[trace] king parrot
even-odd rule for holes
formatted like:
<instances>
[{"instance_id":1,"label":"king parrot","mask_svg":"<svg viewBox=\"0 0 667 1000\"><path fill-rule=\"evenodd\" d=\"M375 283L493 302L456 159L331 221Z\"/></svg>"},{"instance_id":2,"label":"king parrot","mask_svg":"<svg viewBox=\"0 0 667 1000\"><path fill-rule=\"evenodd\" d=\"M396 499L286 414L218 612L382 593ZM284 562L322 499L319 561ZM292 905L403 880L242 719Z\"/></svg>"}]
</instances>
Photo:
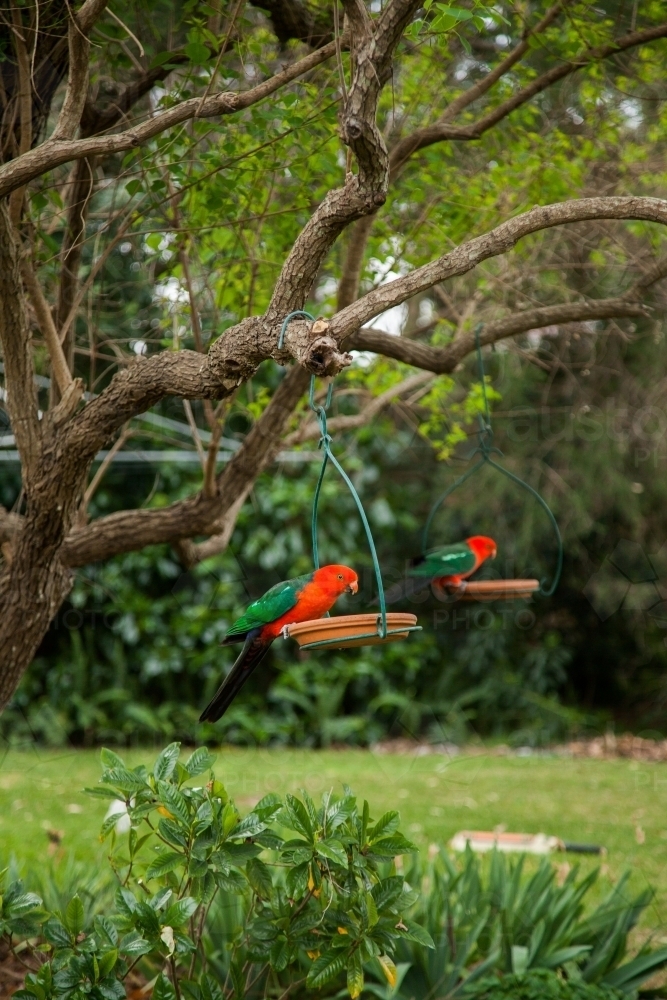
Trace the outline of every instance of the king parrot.
<instances>
[{"instance_id":1,"label":"king parrot","mask_svg":"<svg viewBox=\"0 0 667 1000\"><path fill-rule=\"evenodd\" d=\"M495 558L497 553L496 543L491 537L478 535L467 538L461 542L446 545L433 550L415 562L408 572L408 576L412 578L405 584L398 584L390 589L386 596L387 602L393 603L400 599L417 594L430 584L442 587L455 587L468 578L489 558Z\"/></svg>"},{"instance_id":2,"label":"king parrot","mask_svg":"<svg viewBox=\"0 0 667 1000\"><path fill-rule=\"evenodd\" d=\"M358 589L358 577L355 571L345 565L329 564L311 573L275 585L260 598L249 605L245 613L228 630L221 644L244 643L241 652L213 698L201 714L199 721L215 722L223 715L249 676L265 655L272 643L280 634L285 625L323 617L343 593L356 593Z\"/></svg>"}]
</instances>

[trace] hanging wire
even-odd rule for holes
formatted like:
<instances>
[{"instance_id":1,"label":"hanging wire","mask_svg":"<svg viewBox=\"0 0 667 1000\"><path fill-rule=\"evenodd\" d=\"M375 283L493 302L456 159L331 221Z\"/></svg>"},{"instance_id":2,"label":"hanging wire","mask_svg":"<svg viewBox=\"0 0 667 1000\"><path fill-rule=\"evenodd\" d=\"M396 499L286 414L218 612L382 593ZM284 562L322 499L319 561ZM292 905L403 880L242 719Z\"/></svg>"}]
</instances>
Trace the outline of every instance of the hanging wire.
<instances>
[{"instance_id":1,"label":"hanging wire","mask_svg":"<svg viewBox=\"0 0 667 1000\"><path fill-rule=\"evenodd\" d=\"M315 316L304 310L295 310L288 314L283 321L277 345L279 350L283 349L286 330L290 320L298 316L306 318L313 322L315 321Z\"/></svg>"},{"instance_id":2,"label":"hanging wire","mask_svg":"<svg viewBox=\"0 0 667 1000\"><path fill-rule=\"evenodd\" d=\"M320 424L321 433L319 444L324 454L313 503L312 526L313 559L316 569L319 568L319 556L317 534L318 506L321 489L327 465L329 461L337 470L348 487L356 504L367 537L376 578L380 610L377 633L364 633L363 637L379 636L384 639L387 635L387 626L386 605L380 568L374 541L368 520L360 498L351 480L332 452L331 447L331 438L327 429L327 410L331 403L333 387L333 382L329 386L325 407L315 403L315 375L311 377L309 400L310 407L317 416Z\"/></svg>"},{"instance_id":3,"label":"hanging wire","mask_svg":"<svg viewBox=\"0 0 667 1000\"><path fill-rule=\"evenodd\" d=\"M361 633L346 637L346 641L361 639L384 639L389 635L421 630L421 626L402 626L398 629L388 629L385 595L378 558L370 526L360 498L351 480L331 450L332 439L327 428L327 411L331 405L333 394L333 381L329 385L324 407L315 401L315 390L316 382L314 374L310 380L309 406L316 415L320 425L321 434L318 447L323 450L323 459L314 495L311 526L313 561L316 571L320 566L317 525L319 500L327 465L330 461L346 484L351 493L363 524L369 546L375 574L379 600L380 612L377 617L377 631ZM277 347L282 349L287 326L292 317L301 316L313 321L315 317L303 310L296 310L287 315L283 321ZM319 647L340 645L340 639L330 639L304 644L301 648L305 650Z\"/></svg>"},{"instance_id":4,"label":"hanging wire","mask_svg":"<svg viewBox=\"0 0 667 1000\"><path fill-rule=\"evenodd\" d=\"M547 503L534 488L494 460L491 456L495 454L502 457L502 452L492 445L493 432L486 388L486 378L479 334L484 326L480 322L475 329L475 338L479 379L482 389L484 404L484 414L479 415L478 445L468 457L468 461L478 454L482 456L468 471L458 478L439 498L432 507L425 525L422 538L422 551L426 555L430 530L434 517L444 501L467 480L485 465L489 465L529 493L541 506L547 515L555 534L557 542L557 556L555 573L551 584L546 577L540 581L539 593L546 597L551 596L555 591L561 576L563 560L563 546L560 531L554 515Z\"/></svg>"}]
</instances>

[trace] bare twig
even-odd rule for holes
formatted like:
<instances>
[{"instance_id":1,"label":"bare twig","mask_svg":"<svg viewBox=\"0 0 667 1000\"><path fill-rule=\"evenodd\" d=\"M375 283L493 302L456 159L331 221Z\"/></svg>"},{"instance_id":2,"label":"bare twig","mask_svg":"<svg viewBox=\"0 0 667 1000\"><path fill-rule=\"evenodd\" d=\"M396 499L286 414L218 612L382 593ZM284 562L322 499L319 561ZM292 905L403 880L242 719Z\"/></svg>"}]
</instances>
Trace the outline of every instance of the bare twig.
<instances>
[{"instance_id":1,"label":"bare twig","mask_svg":"<svg viewBox=\"0 0 667 1000\"><path fill-rule=\"evenodd\" d=\"M61 394L65 392L72 381L72 376L61 345L51 311L34 270L32 262L29 256L25 254L22 261L22 276L32 303L42 335L46 344L50 359L52 372Z\"/></svg>"}]
</instances>

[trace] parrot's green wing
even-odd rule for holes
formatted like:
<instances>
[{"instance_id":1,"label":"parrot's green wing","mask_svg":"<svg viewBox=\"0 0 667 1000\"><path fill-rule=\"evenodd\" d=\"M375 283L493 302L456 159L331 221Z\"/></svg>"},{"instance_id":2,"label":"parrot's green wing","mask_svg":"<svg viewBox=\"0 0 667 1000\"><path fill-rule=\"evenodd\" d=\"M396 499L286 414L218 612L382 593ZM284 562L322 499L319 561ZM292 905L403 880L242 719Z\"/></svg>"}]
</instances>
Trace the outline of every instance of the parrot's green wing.
<instances>
[{"instance_id":1,"label":"parrot's green wing","mask_svg":"<svg viewBox=\"0 0 667 1000\"><path fill-rule=\"evenodd\" d=\"M224 642L233 641L235 637L242 638L250 631L270 623L284 615L296 605L299 593L312 578L312 574L307 574L288 581L281 582L268 590L263 596L250 604L245 612L230 628L226 634Z\"/></svg>"},{"instance_id":2,"label":"parrot's green wing","mask_svg":"<svg viewBox=\"0 0 667 1000\"><path fill-rule=\"evenodd\" d=\"M454 575L467 572L474 567L476 560L475 555L466 542L461 542L441 547L425 555L424 560L410 570L410 576L434 578L439 576Z\"/></svg>"}]
</instances>

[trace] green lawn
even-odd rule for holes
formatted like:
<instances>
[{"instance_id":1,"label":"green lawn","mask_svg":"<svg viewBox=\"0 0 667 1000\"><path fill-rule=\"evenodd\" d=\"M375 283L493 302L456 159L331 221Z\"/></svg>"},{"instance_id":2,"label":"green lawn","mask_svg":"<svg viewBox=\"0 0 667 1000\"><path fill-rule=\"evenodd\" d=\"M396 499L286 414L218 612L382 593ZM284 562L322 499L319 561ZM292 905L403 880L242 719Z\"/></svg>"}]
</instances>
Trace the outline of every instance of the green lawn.
<instances>
[{"instance_id":1,"label":"green lawn","mask_svg":"<svg viewBox=\"0 0 667 1000\"><path fill-rule=\"evenodd\" d=\"M650 883L658 893L645 923L657 929L667 944L667 765L626 761L565 760L554 757L499 757L490 754L460 757L379 755L366 751L312 751L224 748L218 752L216 771L243 812L270 790L281 793L305 788L315 797L327 788L349 784L357 795L368 799L375 816L393 806L401 811L403 830L421 846L446 841L459 829L492 829L501 825L509 831L545 832L565 839L600 843L607 848L600 888L605 891L625 868L632 869L634 890ZM65 832L56 859L69 851L82 860L102 860L104 849L96 837L108 803L85 795L81 788L96 784L100 772L98 751L50 751L37 748L29 752L10 752L0 760L0 870L12 854L31 867L49 861L47 827ZM156 753L143 750L123 753L129 765L152 761ZM561 864L566 856L554 856Z\"/></svg>"}]
</instances>

